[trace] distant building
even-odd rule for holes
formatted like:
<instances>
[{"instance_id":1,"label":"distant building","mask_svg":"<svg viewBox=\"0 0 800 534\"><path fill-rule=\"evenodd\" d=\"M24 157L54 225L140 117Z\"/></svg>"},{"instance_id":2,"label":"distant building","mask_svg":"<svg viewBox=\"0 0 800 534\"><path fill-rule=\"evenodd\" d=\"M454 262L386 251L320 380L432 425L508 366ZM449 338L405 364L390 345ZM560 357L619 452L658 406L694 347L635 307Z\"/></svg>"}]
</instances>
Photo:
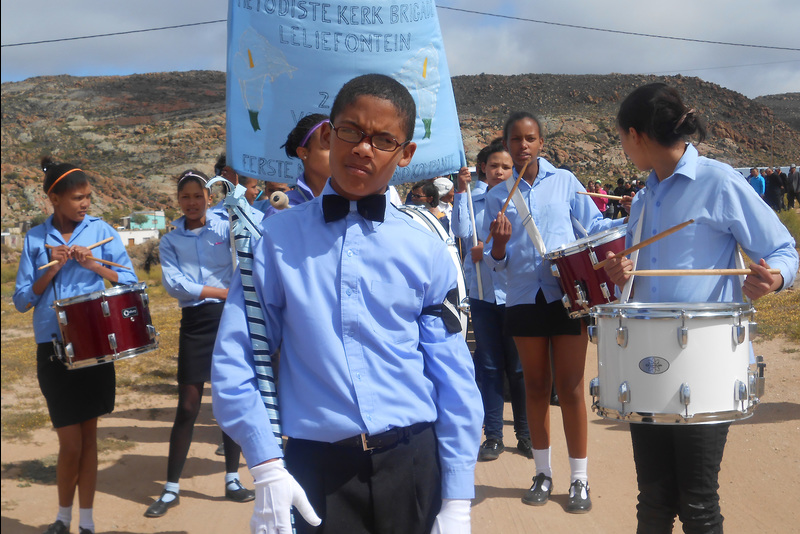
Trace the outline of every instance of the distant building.
<instances>
[{"instance_id":1,"label":"distant building","mask_svg":"<svg viewBox=\"0 0 800 534\"><path fill-rule=\"evenodd\" d=\"M139 230L129 230L119 227L117 229L124 245L125 246L139 245L151 239L159 239L159 230L155 229Z\"/></svg>"},{"instance_id":2,"label":"distant building","mask_svg":"<svg viewBox=\"0 0 800 534\"><path fill-rule=\"evenodd\" d=\"M164 211L140 211L132 212L130 216L122 218L121 222L123 227L130 230L166 230L166 219ZM147 217L143 222L134 222L135 220L142 219L142 217Z\"/></svg>"}]
</instances>

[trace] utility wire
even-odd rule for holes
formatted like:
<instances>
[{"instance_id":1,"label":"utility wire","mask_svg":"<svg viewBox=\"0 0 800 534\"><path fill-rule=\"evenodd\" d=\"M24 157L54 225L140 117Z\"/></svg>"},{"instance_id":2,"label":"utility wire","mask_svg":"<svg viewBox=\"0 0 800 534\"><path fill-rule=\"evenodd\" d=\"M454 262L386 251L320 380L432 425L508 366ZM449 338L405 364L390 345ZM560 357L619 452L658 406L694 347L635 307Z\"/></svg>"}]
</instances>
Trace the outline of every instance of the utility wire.
<instances>
[{"instance_id":1,"label":"utility wire","mask_svg":"<svg viewBox=\"0 0 800 534\"><path fill-rule=\"evenodd\" d=\"M489 13L441 5L437 5L438 8L448 10L493 17L549 25L578 29L610 33L625 35L690 42L708 44L768 49L776 50L795 51L800 51L800 48L778 47L774 46L736 43L667 36L600 28L577 25L532 19L514 16Z\"/></svg>"},{"instance_id":2,"label":"utility wire","mask_svg":"<svg viewBox=\"0 0 800 534\"><path fill-rule=\"evenodd\" d=\"M88 39L113 36L139 33L189 27L227 22L226 19L217 20L169 26L154 28L126 31L103 34L46 40L1 45L2 48L9 47L24 46L31 45Z\"/></svg>"}]
</instances>

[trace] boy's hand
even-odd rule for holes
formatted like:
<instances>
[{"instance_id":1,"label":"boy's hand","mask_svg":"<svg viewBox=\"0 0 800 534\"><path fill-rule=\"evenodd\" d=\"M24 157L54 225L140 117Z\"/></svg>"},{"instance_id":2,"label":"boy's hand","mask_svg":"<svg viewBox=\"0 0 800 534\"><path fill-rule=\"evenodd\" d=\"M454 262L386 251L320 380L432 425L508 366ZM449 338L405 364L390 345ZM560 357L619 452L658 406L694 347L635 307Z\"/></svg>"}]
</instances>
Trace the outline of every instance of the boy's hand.
<instances>
[{"instance_id":1,"label":"boy's hand","mask_svg":"<svg viewBox=\"0 0 800 534\"><path fill-rule=\"evenodd\" d=\"M250 524L252 534L292 534L291 509L293 505L306 521L313 526L321 525L321 520L316 514L301 486L284 467L282 461L276 460L254 466L250 471L254 478L256 494L253 513Z\"/></svg>"},{"instance_id":2,"label":"boy's hand","mask_svg":"<svg viewBox=\"0 0 800 534\"><path fill-rule=\"evenodd\" d=\"M468 499L443 499L441 508L435 519L431 534L470 534L471 530L470 515L470 509L471 501Z\"/></svg>"},{"instance_id":3,"label":"boy's hand","mask_svg":"<svg viewBox=\"0 0 800 534\"><path fill-rule=\"evenodd\" d=\"M458 193L463 193L467 191L467 187L471 182L471 173L467 167L462 167L458 173L457 182L458 187L457 190Z\"/></svg>"},{"instance_id":4,"label":"boy's hand","mask_svg":"<svg viewBox=\"0 0 800 534\"><path fill-rule=\"evenodd\" d=\"M781 289L784 281L782 275L778 274L774 275L769 272L770 267L762 257L758 264L751 263L749 268L756 273L747 275L742 288L744 295L754 301L767 294Z\"/></svg>"},{"instance_id":5,"label":"boy's hand","mask_svg":"<svg viewBox=\"0 0 800 534\"><path fill-rule=\"evenodd\" d=\"M606 260L608 260L603 267L607 275L617 287L622 288L630 277L631 276L626 272L632 270L634 264L628 257L623 257L616 259L609 259L614 257L614 253L609 251L606 255Z\"/></svg>"},{"instance_id":6,"label":"boy's hand","mask_svg":"<svg viewBox=\"0 0 800 534\"><path fill-rule=\"evenodd\" d=\"M54 272L52 273L57 273L64 265L70 258L69 248L65 245L61 245L52 248L50 254L51 260L58 260L58 263L48 268Z\"/></svg>"},{"instance_id":7,"label":"boy's hand","mask_svg":"<svg viewBox=\"0 0 800 534\"><path fill-rule=\"evenodd\" d=\"M476 245L470 249L471 258L474 263L479 263L483 259L484 249L484 243L479 241L477 245Z\"/></svg>"}]
</instances>

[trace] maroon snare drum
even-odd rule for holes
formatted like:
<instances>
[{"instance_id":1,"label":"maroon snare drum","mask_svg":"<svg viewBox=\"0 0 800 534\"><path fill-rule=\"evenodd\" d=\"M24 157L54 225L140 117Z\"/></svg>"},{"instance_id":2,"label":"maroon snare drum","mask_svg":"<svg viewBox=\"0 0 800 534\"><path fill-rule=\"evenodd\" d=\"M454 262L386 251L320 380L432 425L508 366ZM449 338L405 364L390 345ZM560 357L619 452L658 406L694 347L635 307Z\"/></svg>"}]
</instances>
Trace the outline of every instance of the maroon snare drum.
<instances>
[{"instance_id":1,"label":"maroon snare drum","mask_svg":"<svg viewBox=\"0 0 800 534\"><path fill-rule=\"evenodd\" d=\"M152 324L144 282L125 286L118 286L84 295L54 301L63 342L55 341L56 353L68 369L76 369L133 357L157 349L156 331Z\"/></svg>"},{"instance_id":2,"label":"maroon snare drum","mask_svg":"<svg viewBox=\"0 0 800 534\"><path fill-rule=\"evenodd\" d=\"M557 277L565 294L561 300L572 318L586 316L592 306L614 302L616 298L614 294L615 286L602 269L594 270L593 265L605 259L607 252L618 253L624 249L627 225L623 225L595 234L558 248L545 254L544 259L551 261L552 274Z\"/></svg>"}]
</instances>

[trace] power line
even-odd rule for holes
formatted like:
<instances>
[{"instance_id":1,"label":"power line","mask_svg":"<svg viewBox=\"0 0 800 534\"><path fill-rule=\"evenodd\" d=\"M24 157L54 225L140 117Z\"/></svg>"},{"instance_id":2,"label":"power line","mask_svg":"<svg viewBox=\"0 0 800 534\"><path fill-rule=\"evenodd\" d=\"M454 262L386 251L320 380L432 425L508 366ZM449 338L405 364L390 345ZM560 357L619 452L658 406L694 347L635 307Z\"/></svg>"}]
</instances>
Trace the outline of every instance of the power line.
<instances>
[{"instance_id":1,"label":"power line","mask_svg":"<svg viewBox=\"0 0 800 534\"><path fill-rule=\"evenodd\" d=\"M792 51L800 51L800 48L778 47L774 46L749 44L715 41L651 34L592 27L570 24L539 20L507 15L496 14L446 6L437 5L438 8L448 10L480 15L513 20L578 29L610 33L633 36L663 39L698 43L766 49Z\"/></svg>"},{"instance_id":2,"label":"power line","mask_svg":"<svg viewBox=\"0 0 800 534\"><path fill-rule=\"evenodd\" d=\"M169 26L154 28L126 31L84 36L27 42L8 44L3 44L1 48L9 47L24 46L31 45L88 39L131 34L165 30L213 24L223 22L227 22L225 19Z\"/></svg>"}]
</instances>

